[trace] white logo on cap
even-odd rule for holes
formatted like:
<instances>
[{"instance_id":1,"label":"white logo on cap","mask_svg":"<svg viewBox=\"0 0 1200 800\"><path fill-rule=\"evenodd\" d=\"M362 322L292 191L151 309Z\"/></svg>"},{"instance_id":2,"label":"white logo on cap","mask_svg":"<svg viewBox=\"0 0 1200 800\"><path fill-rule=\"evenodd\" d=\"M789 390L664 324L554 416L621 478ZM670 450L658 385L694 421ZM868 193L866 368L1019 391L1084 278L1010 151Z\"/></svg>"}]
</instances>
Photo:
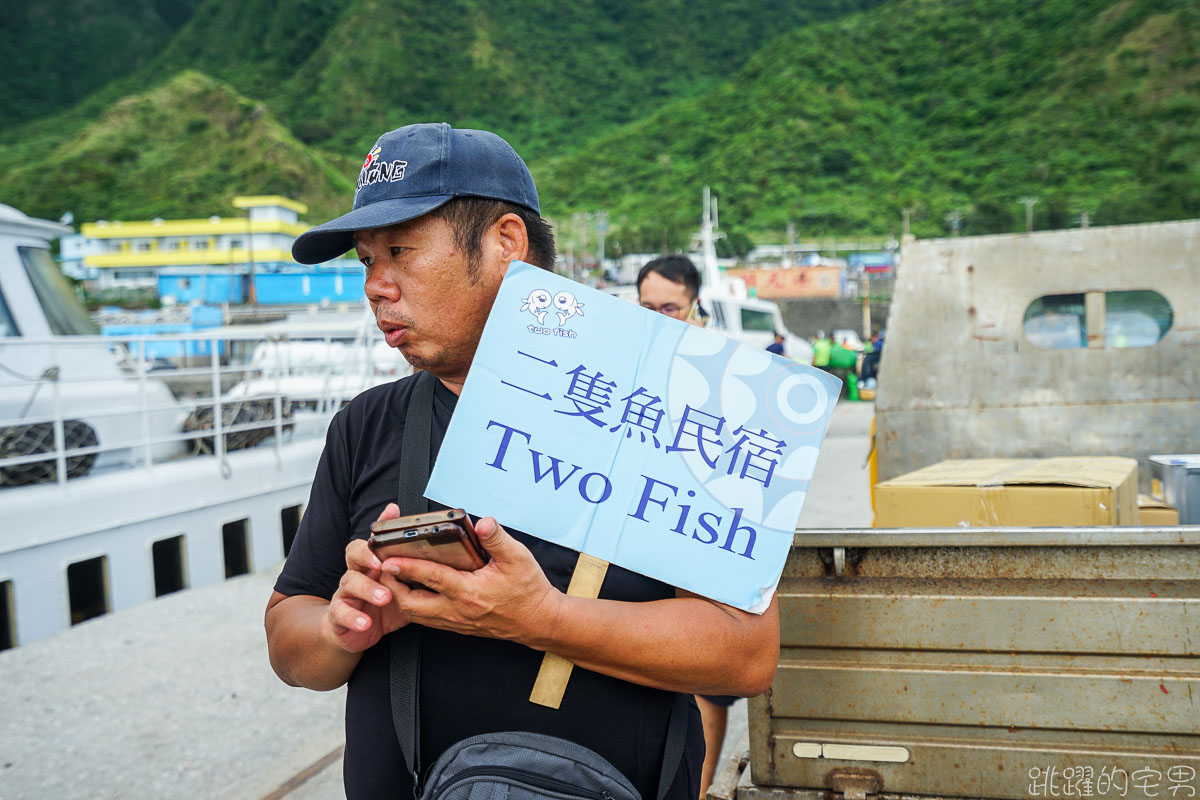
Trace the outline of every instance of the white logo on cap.
<instances>
[{"instance_id":1,"label":"white logo on cap","mask_svg":"<svg viewBox=\"0 0 1200 800\"><path fill-rule=\"evenodd\" d=\"M395 160L388 162L379 161L378 157L381 151L381 147L377 145L368 154L357 181L356 194L363 188L381 182L398 182L404 179L407 161Z\"/></svg>"}]
</instances>

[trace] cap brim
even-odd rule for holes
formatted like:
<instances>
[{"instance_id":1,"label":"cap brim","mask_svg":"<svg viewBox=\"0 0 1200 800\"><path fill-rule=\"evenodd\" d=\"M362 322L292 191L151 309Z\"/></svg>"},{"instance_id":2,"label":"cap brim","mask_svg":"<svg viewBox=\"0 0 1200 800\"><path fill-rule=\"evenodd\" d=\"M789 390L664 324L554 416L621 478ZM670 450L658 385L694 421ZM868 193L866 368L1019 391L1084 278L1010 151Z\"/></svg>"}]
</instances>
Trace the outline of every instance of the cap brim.
<instances>
[{"instance_id":1,"label":"cap brim","mask_svg":"<svg viewBox=\"0 0 1200 800\"><path fill-rule=\"evenodd\" d=\"M371 203L309 230L297 237L292 246L292 255L295 261L302 264L318 264L338 257L353 248L353 233L362 230L384 227L413 219L436 209L452 199L452 195L431 195L429 196L399 198Z\"/></svg>"}]
</instances>

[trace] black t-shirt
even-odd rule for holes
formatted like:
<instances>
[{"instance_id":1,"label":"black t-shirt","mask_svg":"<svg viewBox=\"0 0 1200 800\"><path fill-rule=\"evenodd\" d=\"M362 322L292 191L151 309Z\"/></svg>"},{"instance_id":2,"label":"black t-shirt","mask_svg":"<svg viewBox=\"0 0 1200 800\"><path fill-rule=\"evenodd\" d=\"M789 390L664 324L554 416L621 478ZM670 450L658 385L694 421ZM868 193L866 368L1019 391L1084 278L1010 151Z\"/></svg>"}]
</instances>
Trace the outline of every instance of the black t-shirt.
<instances>
[{"instance_id":1,"label":"black t-shirt","mask_svg":"<svg viewBox=\"0 0 1200 800\"><path fill-rule=\"evenodd\" d=\"M420 707L421 767L425 772L449 745L480 733L523 730L553 735L585 745L603 756L628 777L646 800L655 798L673 693L645 687L579 668L573 670L561 707L555 711L528 701L543 653L515 643L425 628L421 634ZM345 569L344 550L351 538L368 538L369 528L387 503L396 501L399 482L399 458L405 418L415 378L408 378L363 392L333 418L298 534L275 588L282 594L331 598ZM412 787L394 731L389 700L389 646L386 638L364 654L349 682L346 713L345 786L349 800L411 797ZM689 697L688 736L683 760L667 797L671 800L695 800L704 745L698 709ZM673 588L665 584L614 566L608 569L600 597L635 602L673 597ZM529 547L555 588L566 590L578 553L508 528L509 533ZM458 397L437 382L434 398L433 451L439 449Z\"/></svg>"}]
</instances>

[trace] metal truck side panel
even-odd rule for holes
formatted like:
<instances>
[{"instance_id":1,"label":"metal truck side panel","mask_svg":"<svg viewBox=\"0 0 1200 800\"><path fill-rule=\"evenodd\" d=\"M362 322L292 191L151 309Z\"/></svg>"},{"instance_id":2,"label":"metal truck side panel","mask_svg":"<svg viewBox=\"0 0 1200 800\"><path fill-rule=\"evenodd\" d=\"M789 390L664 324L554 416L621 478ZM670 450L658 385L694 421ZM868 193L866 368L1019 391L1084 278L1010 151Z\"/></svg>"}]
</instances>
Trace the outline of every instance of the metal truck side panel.
<instances>
[{"instance_id":1,"label":"metal truck side panel","mask_svg":"<svg viewBox=\"0 0 1200 800\"><path fill-rule=\"evenodd\" d=\"M791 800L822 789L851 794L1023 798L1052 795L1046 782L1053 774L1057 796L1085 796L1064 792L1064 774L1077 783L1090 774L1093 797L1102 774L1113 796L1155 796L1137 789L1157 774L1159 796L1170 796L1171 775L1200 787L1200 528L1128 528L824 531L800 532L780 585L781 664L770 692L751 701L749 724L754 791L787 786ZM751 790L739 789L739 800L758 800Z\"/></svg>"}]
</instances>

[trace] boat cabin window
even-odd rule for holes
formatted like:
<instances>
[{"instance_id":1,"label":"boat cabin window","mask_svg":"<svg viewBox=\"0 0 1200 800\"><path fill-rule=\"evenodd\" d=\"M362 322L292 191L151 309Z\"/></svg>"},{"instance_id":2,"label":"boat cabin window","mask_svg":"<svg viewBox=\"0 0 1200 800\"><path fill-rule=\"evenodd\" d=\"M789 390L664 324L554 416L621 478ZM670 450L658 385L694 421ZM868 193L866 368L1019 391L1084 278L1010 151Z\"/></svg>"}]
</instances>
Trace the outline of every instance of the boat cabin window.
<instances>
[{"instance_id":1,"label":"boat cabin window","mask_svg":"<svg viewBox=\"0 0 1200 800\"><path fill-rule=\"evenodd\" d=\"M12 337L19 336L20 334L6 301L1 291L0 294L0 337Z\"/></svg>"},{"instance_id":2,"label":"boat cabin window","mask_svg":"<svg viewBox=\"0 0 1200 800\"><path fill-rule=\"evenodd\" d=\"M13 585L11 580L0 581L0 651L13 648L16 644L15 627L15 617L13 603Z\"/></svg>"},{"instance_id":3,"label":"boat cabin window","mask_svg":"<svg viewBox=\"0 0 1200 800\"><path fill-rule=\"evenodd\" d=\"M1149 347L1161 340L1173 325L1173 312L1169 303L1162 295L1154 291L1106 292L1105 331L1106 346L1112 348L1126 348Z\"/></svg>"},{"instance_id":4,"label":"boat cabin window","mask_svg":"<svg viewBox=\"0 0 1200 800\"><path fill-rule=\"evenodd\" d=\"M75 625L110 612L108 569L106 556L100 556L71 564L67 568L67 577L71 624Z\"/></svg>"},{"instance_id":5,"label":"boat cabin window","mask_svg":"<svg viewBox=\"0 0 1200 800\"><path fill-rule=\"evenodd\" d=\"M152 543L152 557L156 598L187 588L183 535L168 538Z\"/></svg>"},{"instance_id":6,"label":"boat cabin window","mask_svg":"<svg viewBox=\"0 0 1200 800\"><path fill-rule=\"evenodd\" d=\"M303 511L302 506L298 505L281 509L281 530L283 543L284 557L288 556L298 530Z\"/></svg>"},{"instance_id":7,"label":"boat cabin window","mask_svg":"<svg viewBox=\"0 0 1200 800\"><path fill-rule=\"evenodd\" d=\"M99 331L76 296L68 280L64 276L47 249L28 247L18 247L19 254L35 293L53 335L98 335Z\"/></svg>"},{"instance_id":8,"label":"boat cabin window","mask_svg":"<svg viewBox=\"0 0 1200 800\"><path fill-rule=\"evenodd\" d=\"M222 529L225 570L226 579L250 573L252 569L250 556L248 520L243 519L224 524Z\"/></svg>"},{"instance_id":9,"label":"boat cabin window","mask_svg":"<svg viewBox=\"0 0 1200 800\"><path fill-rule=\"evenodd\" d=\"M1027 308L1024 319L1024 332L1029 341L1039 347L1047 349L1076 349L1086 347L1085 301L1083 293L1045 296L1037 299Z\"/></svg>"},{"instance_id":10,"label":"boat cabin window","mask_svg":"<svg viewBox=\"0 0 1200 800\"><path fill-rule=\"evenodd\" d=\"M1173 312L1169 303L1160 293L1149 290L1097 292L1050 295L1037 298L1025 311L1023 326L1026 337L1032 344L1045 349L1111 348L1116 349L1150 347L1160 341L1173 324Z\"/></svg>"},{"instance_id":11,"label":"boat cabin window","mask_svg":"<svg viewBox=\"0 0 1200 800\"><path fill-rule=\"evenodd\" d=\"M747 331L766 332L770 333L775 331L777 327L773 314L768 311L745 308L741 308L741 327L743 331Z\"/></svg>"}]
</instances>

